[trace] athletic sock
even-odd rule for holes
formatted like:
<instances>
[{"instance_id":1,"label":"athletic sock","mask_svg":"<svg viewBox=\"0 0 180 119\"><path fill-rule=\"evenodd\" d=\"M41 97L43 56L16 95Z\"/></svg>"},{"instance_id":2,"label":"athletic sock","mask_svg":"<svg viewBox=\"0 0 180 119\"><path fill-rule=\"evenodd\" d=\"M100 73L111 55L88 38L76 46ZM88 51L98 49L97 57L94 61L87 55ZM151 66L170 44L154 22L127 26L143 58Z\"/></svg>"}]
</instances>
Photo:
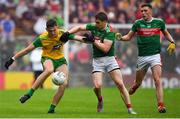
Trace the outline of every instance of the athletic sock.
<instances>
[{"instance_id":1,"label":"athletic sock","mask_svg":"<svg viewBox=\"0 0 180 119\"><path fill-rule=\"evenodd\" d=\"M158 102L158 107L161 106L159 107L164 107L164 103L162 102Z\"/></svg>"},{"instance_id":2,"label":"athletic sock","mask_svg":"<svg viewBox=\"0 0 180 119\"><path fill-rule=\"evenodd\" d=\"M130 104L126 104L127 109L129 110L130 109L131 110L132 109L132 105Z\"/></svg>"},{"instance_id":3,"label":"athletic sock","mask_svg":"<svg viewBox=\"0 0 180 119\"><path fill-rule=\"evenodd\" d=\"M56 106L52 104L51 103L49 110L50 112L50 110L54 110Z\"/></svg>"},{"instance_id":4,"label":"athletic sock","mask_svg":"<svg viewBox=\"0 0 180 119\"><path fill-rule=\"evenodd\" d=\"M31 88L28 92L27 94L31 97L33 94L35 90Z\"/></svg>"},{"instance_id":5,"label":"athletic sock","mask_svg":"<svg viewBox=\"0 0 180 119\"><path fill-rule=\"evenodd\" d=\"M101 95L99 98L98 96L98 101L101 102L103 98L102 97Z\"/></svg>"}]
</instances>

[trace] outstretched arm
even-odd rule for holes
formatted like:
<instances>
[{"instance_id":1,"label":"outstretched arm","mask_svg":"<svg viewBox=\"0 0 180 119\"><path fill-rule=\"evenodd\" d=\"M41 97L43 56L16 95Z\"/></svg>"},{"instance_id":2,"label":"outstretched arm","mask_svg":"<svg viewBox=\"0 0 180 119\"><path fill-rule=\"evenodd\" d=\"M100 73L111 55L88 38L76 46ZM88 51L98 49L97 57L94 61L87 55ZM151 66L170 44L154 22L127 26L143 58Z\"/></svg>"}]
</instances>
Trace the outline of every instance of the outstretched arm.
<instances>
[{"instance_id":1,"label":"outstretched arm","mask_svg":"<svg viewBox=\"0 0 180 119\"><path fill-rule=\"evenodd\" d=\"M73 40L85 43L85 41L83 40L85 37L77 35L75 35Z\"/></svg>"},{"instance_id":2,"label":"outstretched arm","mask_svg":"<svg viewBox=\"0 0 180 119\"><path fill-rule=\"evenodd\" d=\"M68 31L70 34L73 33L77 33L79 31L86 31L86 25L78 25L80 26L76 26L72 28Z\"/></svg>"},{"instance_id":3,"label":"outstretched arm","mask_svg":"<svg viewBox=\"0 0 180 119\"><path fill-rule=\"evenodd\" d=\"M27 54L34 49L35 49L35 46L32 44L29 45L29 46L15 54L15 55L5 62L5 65L4 65L7 70L11 64L12 66L12 64L14 61L14 60Z\"/></svg>"},{"instance_id":4,"label":"outstretched arm","mask_svg":"<svg viewBox=\"0 0 180 119\"><path fill-rule=\"evenodd\" d=\"M15 54L13 57L15 59L16 59L25 55L32 51L34 48L35 50L35 46L32 44L29 45L29 46Z\"/></svg>"},{"instance_id":5,"label":"outstretched arm","mask_svg":"<svg viewBox=\"0 0 180 119\"><path fill-rule=\"evenodd\" d=\"M94 36L92 34L88 34L86 32L83 36L71 34L69 35L69 39L73 39L73 40L85 43L93 43L94 41Z\"/></svg>"},{"instance_id":6,"label":"outstretched arm","mask_svg":"<svg viewBox=\"0 0 180 119\"><path fill-rule=\"evenodd\" d=\"M129 33L123 36L119 33L116 33L116 39L120 41L128 41L132 39L132 38L135 34L136 33L130 30Z\"/></svg>"}]
</instances>

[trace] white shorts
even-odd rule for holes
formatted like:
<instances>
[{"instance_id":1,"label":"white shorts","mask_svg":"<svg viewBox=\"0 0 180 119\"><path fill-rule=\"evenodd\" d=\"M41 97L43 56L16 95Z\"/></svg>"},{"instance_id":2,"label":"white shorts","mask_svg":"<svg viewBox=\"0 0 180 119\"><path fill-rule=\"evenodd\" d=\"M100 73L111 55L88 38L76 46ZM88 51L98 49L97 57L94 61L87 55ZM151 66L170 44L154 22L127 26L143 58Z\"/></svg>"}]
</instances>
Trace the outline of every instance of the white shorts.
<instances>
[{"instance_id":1,"label":"white shorts","mask_svg":"<svg viewBox=\"0 0 180 119\"><path fill-rule=\"evenodd\" d=\"M120 69L118 64L114 56L105 56L107 57L93 58L93 69L92 73L97 72L107 72L105 71L109 72L116 69Z\"/></svg>"},{"instance_id":2,"label":"white shorts","mask_svg":"<svg viewBox=\"0 0 180 119\"><path fill-rule=\"evenodd\" d=\"M145 56L138 56L137 64L136 69L137 71L142 69L146 69L147 70L150 66L152 69L153 66L158 65L162 65L161 60L160 54L155 54L157 55Z\"/></svg>"}]
</instances>

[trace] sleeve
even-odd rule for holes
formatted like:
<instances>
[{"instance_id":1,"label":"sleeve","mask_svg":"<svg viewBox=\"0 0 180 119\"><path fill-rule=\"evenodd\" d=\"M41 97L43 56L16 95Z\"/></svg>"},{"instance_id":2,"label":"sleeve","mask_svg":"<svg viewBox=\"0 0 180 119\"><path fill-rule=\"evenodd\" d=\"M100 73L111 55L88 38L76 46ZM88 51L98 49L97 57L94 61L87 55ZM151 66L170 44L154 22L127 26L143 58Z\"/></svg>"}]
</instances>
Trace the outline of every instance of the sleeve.
<instances>
[{"instance_id":1,"label":"sleeve","mask_svg":"<svg viewBox=\"0 0 180 119\"><path fill-rule=\"evenodd\" d=\"M36 37L34 41L33 40L33 45L36 47L42 47L43 46L41 41L40 37Z\"/></svg>"},{"instance_id":2,"label":"sleeve","mask_svg":"<svg viewBox=\"0 0 180 119\"><path fill-rule=\"evenodd\" d=\"M113 32L108 32L106 36L103 38L105 39L113 41L115 38L115 33Z\"/></svg>"},{"instance_id":3,"label":"sleeve","mask_svg":"<svg viewBox=\"0 0 180 119\"><path fill-rule=\"evenodd\" d=\"M95 27L95 24L90 24L92 23L86 25L86 30L90 30L90 31L95 29L96 25Z\"/></svg>"},{"instance_id":4,"label":"sleeve","mask_svg":"<svg viewBox=\"0 0 180 119\"><path fill-rule=\"evenodd\" d=\"M137 31L137 20L133 25L131 29L134 33L135 32Z\"/></svg>"},{"instance_id":5,"label":"sleeve","mask_svg":"<svg viewBox=\"0 0 180 119\"><path fill-rule=\"evenodd\" d=\"M160 25L161 29L160 27L161 31L162 31L166 29L165 23L164 20L161 19L160 21Z\"/></svg>"},{"instance_id":6,"label":"sleeve","mask_svg":"<svg viewBox=\"0 0 180 119\"><path fill-rule=\"evenodd\" d=\"M75 34L70 34L68 37L69 40L71 40L75 38Z\"/></svg>"}]
</instances>

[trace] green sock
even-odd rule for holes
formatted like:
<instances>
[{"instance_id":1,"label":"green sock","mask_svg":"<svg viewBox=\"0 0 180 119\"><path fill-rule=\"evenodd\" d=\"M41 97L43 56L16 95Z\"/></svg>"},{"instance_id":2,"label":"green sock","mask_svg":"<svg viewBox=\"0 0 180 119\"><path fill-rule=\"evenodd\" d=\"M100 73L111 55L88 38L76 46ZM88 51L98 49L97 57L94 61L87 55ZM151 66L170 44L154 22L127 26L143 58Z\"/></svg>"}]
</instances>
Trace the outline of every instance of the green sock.
<instances>
[{"instance_id":1,"label":"green sock","mask_svg":"<svg viewBox=\"0 0 180 119\"><path fill-rule=\"evenodd\" d=\"M51 103L49 110L54 110L56 106L52 104Z\"/></svg>"},{"instance_id":2,"label":"green sock","mask_svg":"<svg viewBox=\"0 0 180 119\"><path fill-rule=\"evenodd\" d=\"M35 90L31 88L28 92L27 94L31 96L32 96Z\"/></svg>"}]
</instances>

